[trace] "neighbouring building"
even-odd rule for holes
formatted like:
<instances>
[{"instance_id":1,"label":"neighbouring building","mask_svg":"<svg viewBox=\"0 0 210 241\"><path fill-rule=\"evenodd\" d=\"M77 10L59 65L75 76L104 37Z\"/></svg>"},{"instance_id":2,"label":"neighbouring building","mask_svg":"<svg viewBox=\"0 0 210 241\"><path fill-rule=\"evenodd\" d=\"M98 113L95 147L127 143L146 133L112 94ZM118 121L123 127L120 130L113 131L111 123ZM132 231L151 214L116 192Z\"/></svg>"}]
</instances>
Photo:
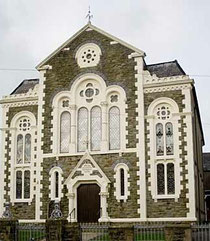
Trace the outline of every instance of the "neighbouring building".
<instances>
[{"instance_id":1,"label":"neighbouring building","mask_svg":"<svg viewBox=\"0 0 210 241\"><path fill-rule=\"evenodd\" d=\"M210 221L210 153L203 153L203 161L204 181L204 185L205 201L205 209L206 217L206 221Z\"/></svg>"},{"instance_id":2,"label":"neighbouring building","mask_svg":"<svg viewBox=\"0 0 210 241\"><path fill-rule=\"evenodd\" d=\"M59 202L62 213L70 222L129 222L152 221L195 221L204 219L202 148L204 142L194 82L184 71L176 60L157 64L146 64L144 52L101 30L89 23L37 66L41 79L26 79L9 95L2 98L1 103L3 109L2 124L2 153L0 215L2 215L5 203L10 202L13 216L23 221L42 221L50 217L53 202Z\"/></svg>"}]
</instances>

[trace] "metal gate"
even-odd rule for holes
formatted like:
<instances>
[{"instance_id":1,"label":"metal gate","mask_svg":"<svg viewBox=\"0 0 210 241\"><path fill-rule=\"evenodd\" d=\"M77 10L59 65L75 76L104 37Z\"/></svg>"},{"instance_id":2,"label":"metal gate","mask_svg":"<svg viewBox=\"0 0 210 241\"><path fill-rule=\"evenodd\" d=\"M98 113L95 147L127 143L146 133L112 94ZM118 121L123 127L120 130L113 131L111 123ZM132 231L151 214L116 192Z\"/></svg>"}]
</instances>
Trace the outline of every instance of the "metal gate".
<instances>
[{"instance_id":1,"label":"metal gate","mask_svg":"<svg viewBox=\"0 0 210 241\"><path fill-rule=\"evenodd\" d=\"M16 240L19 241L46 241L46 229L45 224L37 224L25 223L21 223L17 225L17 236Z\"/></svg>"},{"instance_id":2,"label":"metal gate","mask_svg":"<svg viewBox=\"0 0 210 241\"><path fill-rule=\"evenodd\" d=\"M98 223L82 223L84 224L80 224L80 240L83 241L110 241L108 230L108 225L106 225Z\"/></svg>"}]
</instances>

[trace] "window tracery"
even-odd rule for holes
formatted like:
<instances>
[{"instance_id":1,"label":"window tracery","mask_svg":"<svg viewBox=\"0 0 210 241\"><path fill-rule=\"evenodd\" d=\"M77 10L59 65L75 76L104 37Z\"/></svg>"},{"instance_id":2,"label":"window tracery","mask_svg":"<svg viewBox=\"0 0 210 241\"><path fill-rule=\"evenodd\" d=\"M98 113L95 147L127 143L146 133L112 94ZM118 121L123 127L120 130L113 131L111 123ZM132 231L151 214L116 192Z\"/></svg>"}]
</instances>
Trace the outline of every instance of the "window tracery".
<instances>
[{"instance_id":1,"label":"window tracery","mask_svg":"<svg viewBox=\"0 0 210 241\"><path fill-rule=\"evenodd\" d=\"M55 96L53 100L53 114L52 112L53 120L53 139L52 148L55 153L59 153L63 155L67 153L85 152L86 150L93 151L99 151L120 150L122 143L125 145L125 140L120 138L121 131L125 133L125 94L122 88L118 86L112 86L106 87L104 80L100 77L93 74L86 74L84 78L80 76L73 84L70 91L62 91ZM122 111L123 118L119 119Z\"/></svg>"},{"instance_id":2,"label":"window tracery","mask_svg":"<svg viewBox=\"0 0 210 241\"><path fill-rule=\"evenodd\" d=\"M97 45L93 43L87 43L80 47L77 52L76 55L77 64L78 64L80 68L88 67L92 67L98 65L99 61L100 61L100 57L102 53L101 50L98 45Z\"/></svg>"}]
</instances>

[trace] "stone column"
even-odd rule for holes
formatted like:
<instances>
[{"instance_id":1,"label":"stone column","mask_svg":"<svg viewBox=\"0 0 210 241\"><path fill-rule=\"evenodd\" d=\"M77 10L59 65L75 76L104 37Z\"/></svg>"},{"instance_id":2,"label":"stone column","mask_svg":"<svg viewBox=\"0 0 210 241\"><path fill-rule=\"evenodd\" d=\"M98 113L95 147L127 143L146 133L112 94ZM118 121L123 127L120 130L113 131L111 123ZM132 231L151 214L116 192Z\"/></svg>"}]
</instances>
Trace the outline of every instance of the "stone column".
<instances>
[{"instance_id":1,"label":"stone column","mask_svg":"<svg viewBox=\"0 0 210 241\"><path fill-rule=\"evenodd\" d=\"M124 225L116 226L112 225L114 226L109 227L109 236L111 241L133 241L134 239L134 230L133 226L128 226L130 225L126 226Z\"/></svg>"},{"instance_id":2,"label":"stone column","mask_svg":"<svg viewBox=\"0 0 210 241\"><path fill-rule=\"evenodd\" d=\"M165 241L177 241L175 240L184 241L190 241L192 240L191 233L191 225L189 224L170 224L165 226Z\"/></svg>"},{"instance_id":3,"label":"stone column","mask_svg":"<svg viewBox=\"0 0 210 241\"><path fill-rule=\"evenodd\" d=\"M104 102L101 102L102 116L102 136L101 147L101 151L107 151L109 147L108 146L108 115L107 108L108 104L105 100Z\"/></svg>"},{"instance_id":4,"label":"stone column","mask_svg":"<svg viewBox=\"0 0 210 241\"><path fill-rule=\"evenodd\" d=\"M18 221L13 219L0 219L0 240L5 241L16 241L17 231L17 227Z\"/></svg>"},{"instance_id":5,"label":"stone column","mask_svg":"<svg viewBox=\"0 0 210 241\"><path fill-rule=\"evenodd\" d=\"M76 151L76 142L77 144L76 135L76 105L72 105L70 106L71 114L71 138L70 149L70 153L75 153Z\"/></svg>"},{"instance_id":6,"label":"stone column","mask_svg":"<svg viewBox=\"0 0 210 241\"><path fill-rule=\"evenodd\" d=\"M72 215L70 216L69 216L68 220L71 222L76 222L76 212L74 203L75 205L75 195L74 193L70 193L68 194L67 195L67 196L69 200L69 215Z\"/></svg>"},{"instance_id":7,"label":"stone column","mask_svg":"<svg viewBox=\"0 0 210 241\"><path fill-rule=\"evenodd\" d=\"M107 193L109 192L102 192L100 193L101 199L101 216L99 220L99 222L108 222L109 220L107 210L107 198L109 194Z\"/></svg>"},{"instance_id":8,"label":"stone column","mask_svg":"<svg viewBox=\"0 0 210 241\"><path fill-rule=\"evenodd\" d=\"M56 220L50 219L46 221L46 241L63 241L62 235L63 233L65 225L69 222L66 220L61 220L63 219Z\"/></svg>"}]
</instances>

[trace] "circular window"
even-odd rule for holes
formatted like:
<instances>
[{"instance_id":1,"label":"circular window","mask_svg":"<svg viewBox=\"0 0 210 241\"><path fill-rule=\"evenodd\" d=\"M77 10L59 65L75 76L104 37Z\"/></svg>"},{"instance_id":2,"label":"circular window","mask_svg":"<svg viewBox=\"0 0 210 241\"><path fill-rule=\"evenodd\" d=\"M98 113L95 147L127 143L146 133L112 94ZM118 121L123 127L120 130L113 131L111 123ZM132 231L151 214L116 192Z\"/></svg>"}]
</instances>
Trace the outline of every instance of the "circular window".
<instances>
[{"instance_id":1,"label":"circular window","mask_svg":"<svg viewBox=\"0 0 210 241\"><path fill-rule=\"evenodd\" d=\"M101 54L101 50L98 45L92 43L88 43L79 48L79 49L76 54L76 59L78 64L81 68L84 67L91 67L95 66L99 63Z\"/></svg>"}]
</instances>

